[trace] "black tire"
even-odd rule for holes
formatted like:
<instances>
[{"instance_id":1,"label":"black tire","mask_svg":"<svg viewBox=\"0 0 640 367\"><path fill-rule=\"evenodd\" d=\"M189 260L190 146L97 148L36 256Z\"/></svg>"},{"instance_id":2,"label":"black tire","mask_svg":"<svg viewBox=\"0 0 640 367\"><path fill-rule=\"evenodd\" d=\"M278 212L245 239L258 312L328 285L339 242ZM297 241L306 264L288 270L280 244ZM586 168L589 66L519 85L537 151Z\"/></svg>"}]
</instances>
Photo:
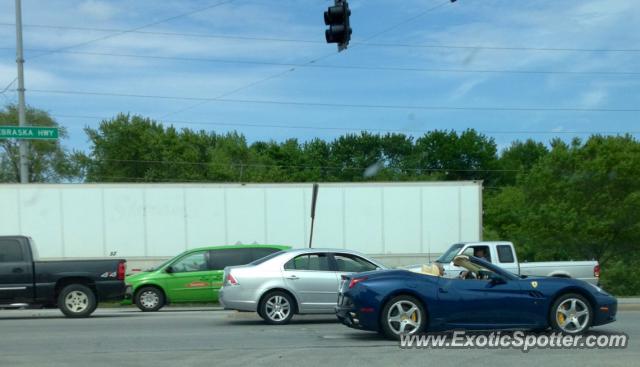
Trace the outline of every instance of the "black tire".
<instances>
[{"instance_id":1,"label":"black tire","mask_svg":"<svg viewBox=\"0 0 640 367\"><path fill-rule=\"evenodd\" d=\"M97 301L94 292L87 286L80 284L72 284L64 287L58 295L57 305L64 315L71 318L82 318L90 316L94 312L97 307Z\"/></svg>"},{"instance_id":2,"label":"black tire","mask_svg":"<svg viewBox=\"0 0 640 367\"><path fill-rule=\"evenodd\" d=\"M134 299L136 305L141 311L146 312L155 312L161 309L165 304L165 297L163 292L158 288L154 286L145 286L136 291Z\"/></svg>"},{"instance_id":3,"label":"black tire","mask_svg":"<svg viewBox=\"0 0 640 367\"><path fill-rule=\"evenodd\" d=\"M551 328L564 334L575 335L581 334L587 331L591 325L593 320L593 311L590 303L586 298L579 294L571 293L560 296L553 304L549 312L549 321Z\"/></svg>"},{"instance_id":4,"label":"black tire","mask_svg":"<svg viewBox=\"0 0 640 367\"><path fill-rule=\"evenodd\" d=\"M383 333L389 338L398 340L403 335L414 335L426 331L427 319L427 314L424 307L420 301L414 297L407 295L401 295L393 298L386 302L380 317L380 327ZM388 322L390 318L398 318L397 321ZM403 312L399 312L401 307ZM405 331L403 334L401 330Z\"/></svg>"},{"instance_id":5,"label":"black tire","mask_svg":"<svg viewBox=\"0 0 640 367\"><path fill-rule=\"evenodd\" d=\"M258 315L267 323L273 325L283 325L289 323L295 311L295 302L289 294L281 291L272 291L265 295L258 306Z\"/></svg>"}]
</instances>

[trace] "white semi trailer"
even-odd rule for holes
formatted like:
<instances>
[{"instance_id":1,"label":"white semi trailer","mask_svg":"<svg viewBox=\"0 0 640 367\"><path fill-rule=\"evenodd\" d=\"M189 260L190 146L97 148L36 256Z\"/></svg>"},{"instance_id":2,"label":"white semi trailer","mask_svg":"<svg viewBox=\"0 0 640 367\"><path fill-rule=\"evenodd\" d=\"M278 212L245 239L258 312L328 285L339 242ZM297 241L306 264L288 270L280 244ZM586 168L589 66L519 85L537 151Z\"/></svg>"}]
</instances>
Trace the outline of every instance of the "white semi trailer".
<instances>
[{"instance_id":1,"label":"white semi trailer","mask_svg":"<svg viewBox=\"0 0 640 367\"><path fill-rule=\"evenodd\" d=\"M155 262L194 247L243 243L283 244L298 248L308 246L311 222L310 215L312 184L32 184L28 185L4 184L0 187L0 235L26 235L35 239L42 258L89 258L110 256L125 257L131 262ZM474 181L456 182L380 183L320 183L313 241L313 247L347 248L367 253L394 265L412 263L443 252L454 242L472 242L482 240L482 183Z\"/></svg>"}]
</instances>

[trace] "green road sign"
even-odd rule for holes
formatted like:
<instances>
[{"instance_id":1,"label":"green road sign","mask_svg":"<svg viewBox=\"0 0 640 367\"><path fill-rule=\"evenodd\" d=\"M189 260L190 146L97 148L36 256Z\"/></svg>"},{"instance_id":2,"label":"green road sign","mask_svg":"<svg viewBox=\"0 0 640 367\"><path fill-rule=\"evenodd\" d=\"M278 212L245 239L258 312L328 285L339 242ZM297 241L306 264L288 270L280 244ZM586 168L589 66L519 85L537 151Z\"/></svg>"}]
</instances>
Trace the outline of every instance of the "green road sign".
<instances>
[{"instance_id":1,"label":"green road sign","mask_svg":"<svg viewBox=\"0 0 640 367\"><path fill-rule=\"evenodd\" d=\"M58 128L48 127L30 127L25 126L21 127L17 126L0 126L0 139L7 139L9 138L31 140L32 139L38 140L47 139L58 139L59 135Z\"/></svg>"}]
</instances>

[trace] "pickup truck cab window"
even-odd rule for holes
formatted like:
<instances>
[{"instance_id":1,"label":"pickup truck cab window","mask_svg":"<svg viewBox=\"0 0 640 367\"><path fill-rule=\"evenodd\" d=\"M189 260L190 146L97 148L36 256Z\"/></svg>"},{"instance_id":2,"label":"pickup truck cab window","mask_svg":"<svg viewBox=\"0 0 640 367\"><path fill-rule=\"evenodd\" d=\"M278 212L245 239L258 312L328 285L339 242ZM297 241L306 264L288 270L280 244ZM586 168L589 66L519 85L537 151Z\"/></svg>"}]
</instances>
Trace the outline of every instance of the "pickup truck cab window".
<instances>
[{"instance_id":1,"label":"pickup truck cab window","mask_svg":"<svg viewBox=\"0 0 640 367\"><path fill-rule=\"evenodd\" d=\"M0 263L22 262L25 261L25 255L23 251L23 246L21 246L20 242L16 240L0 240Z\"/></svg>"},{"instance_id":2,"label":"pickup truck cab window","mask_svg":"<svg viewBox=\"0 0 640 367\"><path fill-rule=\"evenodd\" d=\"M489 262L491 262L490 248L487 246L481 245L483 246L471 246L466 248L463 252L463 254L469 256L473 256L484 259L485 260Z\"/></svg>"},{"instance_id":3,"label":"pickup truck cab window","mask_svg":"<svg viewBox=\"0 0 640 367\"><path fill-rule=\"evenodd\" d=\"M499 245L495 248L497 249L498 259L500 263L514 263L515 261L513 254L513 252L511 246L507 245Z\"/></svg>"},{"instance_id":4,"label":"pickup truck cab window","mask_svg":"<svg viewBox=\"0 0 640 367\"><path fill-rule=\"evenodd\" d=\"M444 253L439 257L436 261L443 264L450 263L458 253L465 245L463 244L454 244Z\"/></svg>"}]
</instances>

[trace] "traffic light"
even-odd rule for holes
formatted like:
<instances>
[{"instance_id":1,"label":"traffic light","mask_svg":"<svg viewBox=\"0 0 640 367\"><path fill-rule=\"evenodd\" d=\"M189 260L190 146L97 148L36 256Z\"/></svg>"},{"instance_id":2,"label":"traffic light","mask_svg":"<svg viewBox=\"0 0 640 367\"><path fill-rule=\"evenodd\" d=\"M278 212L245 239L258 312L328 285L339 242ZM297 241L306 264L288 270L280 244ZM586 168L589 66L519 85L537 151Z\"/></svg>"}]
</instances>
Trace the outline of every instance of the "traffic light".
<instances>
[{"instance_id":1,"label":"traffic light","mask_svg":"<svg viewBox=\"0 0 640 367\"><path fill-rule=\"evenodd\" d=\"M338 50L341 51L347 48L351 36L352 30L350 26L349 18L351 14L348 4L346 0L334 0L335 2L334 6L330 6L324 14L324 23L330 27L325 31L325 35L327 43L338 43Z\"/></svg>"}]
</instances>

